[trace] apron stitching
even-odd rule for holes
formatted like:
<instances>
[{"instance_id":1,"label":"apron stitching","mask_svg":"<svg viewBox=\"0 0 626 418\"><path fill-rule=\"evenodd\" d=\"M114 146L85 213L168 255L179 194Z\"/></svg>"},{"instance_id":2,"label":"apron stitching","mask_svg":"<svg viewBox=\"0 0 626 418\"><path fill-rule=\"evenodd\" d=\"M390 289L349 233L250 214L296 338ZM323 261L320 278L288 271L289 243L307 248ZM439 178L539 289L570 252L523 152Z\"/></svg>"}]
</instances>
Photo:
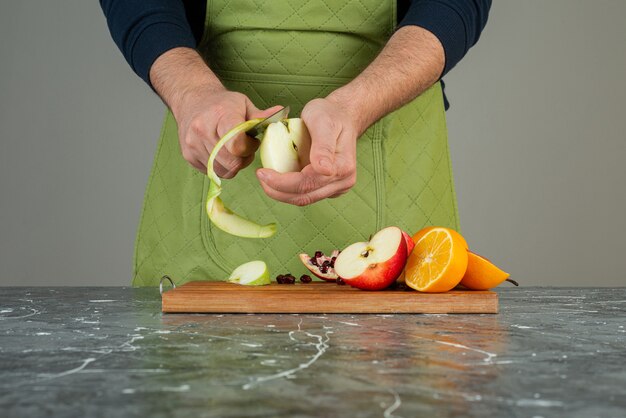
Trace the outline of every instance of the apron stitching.
<instances>
[{"instance_id":1,"label":"apron stitching","mask_svg":"<svg viewBox=\"0 0 626 418\"><path fill-rule=\"evenodd\" d=\"M207 254L213 261L216 266L226 273L228 273L233 270L227 268L228 264L224 258L219 253L213 234L213 229L208 219L205 208L206 206L206 197L210 180L206 178L203 181L202 195L201 202L201 207L199 212L200 220L201 239L205 250Z\"/></svg>"},{"instance_id":2,"label":"apron stitching","mask_svg":"<svg viewBox=\"0 0 626 418\"><path fill-rule=\"evenodd\" d=\"M452 192L448 194L452 196L451 197L452 203L454 210L453 216L457 231L461 232L460 217L459 218L458 206L454 184L454 180L453 173L451 157L449 150L447 153L447 157L449 176L449 182L448 186L451 191ZM445 144L449 147L447 140Z\"/></svg>"},{"instance_id":3,"label":"apron stitching","mask_svg":"<svg viewBox=\"0 0 626 418\"><path fill-rule=\"evenodd\" d=\"M154 180L154 173L158 170L157 165L158 157L162 150L164 141L163 140L168 128L167 123L168 116L167 112L163 121L159 141L159 145L156 153L155 154L154 160L147 186L144 192L144 203L141 212L139 222L140 227L135 240L135 244L133 262L134 271L133 274L133 281L138 280L139 267L143 264L147 257L144 257L140 265L139 262L139 249L141 238L143 235L143 223L146 211L149 205L151 205L150 199L147 198L149 191Z\"/></svg>"},{"instance_id":4,"label":"apron stitching","mask_svg":"<svg viewBox=\"0 0 626 418\"><path fill-rule=\"evenodd\" d=\"M281 49L274 54L262 40L258 39L258 43L274 58L274 62L280 65L285 72L289 74L290 72L280 60L278 56L284 49L288 47L291 42L293 42L293 39L290 39L289 41L282 45ZM259 72L265 67L271 63L268 59L264 65L255 70Z\"/></svg>"},{"instance_id":5,"label":"apron stitching","mask_svg":"<svg viewBox=\"0 0 626 418\"><path fill-rule=\"evenodd\" d=\"M348 6L350 2L346 1L342 7L336 12L331 9L331 8L325 0L321 0L322 4L323 3L333 16L328 19L323 23L320 27L324 25L334 17L345 27L351 26L346 23L336 14L340 12ZM355 26L353 30L357 29L368 23L371 17L372 17L372 13L363 4L360 0L357 0L364 8L369 13L369 17L356 26ZM380 4L382 5L382 1ZM377 8L373 10L377 10ZM396 0L391 0L394 1Z\"/></svg>"},{"instance_id":6,"label":"apron stitching","mask_svg":"<svg viewBox=\"0 0 626 418\"><path fill-rule=\"evenodd\" d=\"M185 245L184 245L169 259L176 259L176 257L182 253L187 250L187 248L193 244L195 240L202 233L198 232L196 235L187 240L186 241ZM200 267L197 264L193 269L186 274L179 280L178 279L178 283L182 283L186 282L188 277L195 271ZM169 265L169 260L168 263Z\"/></svg>"},{"instance_id":7,"label":"apron stitching","mask_svg":"<svg viewBox=\"0 0 626 418\"><path fill-rule=\"evenodd\" d=\"M346 66L352 62L352 59L348 59L337 71L337 74L341 72ZM359 49L353 54L356 55L362 51L367 45L366 43L363 43ZM344 52L340 47L338 47L345 56L346 54L345 50Z\"/></svg>"},{"instance_id":8,"label":"apron stitching","mask_svg":"<svg viewBox=\"0 0 626 418\"><path fill-rule=\"evenodd\" d=\"M435 95L431 93L432 91L432 87L425 92L419 97L424 97L429 94L429 100L423 107L420 112L417 112L417 117L409 127L405 125L400 117L396 118L395 120L406 133L410 132L414 125L420 123L420 121L426 124L430 127L430 124L427 123L422 115L427 111L425 110L432 105ZM400 143L398 140L394 145L394 148L389 151L389 154L393 154L396 150ZM420 152L424 150L429 143L426 141L421 141L427 144L421 147Z\"/></svg>"},{"instance_id":9,"label":"apron stitching","mask_svg":"<svg viewBox=\"0 0 626 418\"><path fill-rule=\"evenodd\" d=\"M326 9L330 12L332 16L328 17L324 22L319 25L317 29L319 30L325 25L334 17L345 27L350 26L345 24L341 18L332 10L326 1L322 0L320 1L325 5ZM342 11L349 3L349 1L346 1L342 7L337 11L337 13Z\"/></svg>"},{"instance_id":10,"label":"apron stitching","mask_svg":"<svg viewBox=\"0 0 626 418\"><path fill-rule=\"evenodd\" d=\"M392 12L390 18L390 25L389 23L390 31L389 36L394 33L395 29L397 26L397 0L390 0L391 4Z\"/></svg>"},{"instance_id":11,"label":"apron stitching","mask_svg":"<svg viewBox=\"0 0 626 418\"><path fill-rule=\"evenodd\" d=\"M230 81L235 81L251 83L266 84L274 84L285 85L285 79L292 76L301 77L307 77L302 75L284 75L278 76L283 79L272 80L270 79L261 80L248 78L247 76L234 74L230 72L220 73L220 79ZM348 78L330 77L326 79L320 79L309 81L303 81L289 80L288 85L306 86L319 86L320 84L336 86L341 86L350 80ZM265 77L271 74L264 74Z\"/></svg>"},{"instance_id":12,"label":"apron stitching","mask_svg":"<svg viewBox=\"0 0 626 418\"><path fill-rule=\"evenodd\" d=\"M148 250L146 255L143 259L138 265L138 268L141 269L145 263L153 254L156 250L159 245L164 245L165 239L171 234L178 229L179 225L177 224L164 235L162 235L157 225L157 220L166 215L166 213L162 214L154 220L153 224L149 225L150 226L154 225L155 229L159 236L159 241ZM184 213L182 215L183 219L185 217L195 209L195 206L189 209Z\"/></svg>"},{"instance_id":13,"label":"apron stitching","mask_svg":"<svg viewBox=\"0 0 626 418\"><path fill-rule=\"evenodd\" d=\"M309 60L303 65L302 65L298 71L298 72L303 69L307 67L311 61L315 61L323 70L325 70L324 66L317 60L317 56L327 47L334 41L334 38L331 38L324 46L318 50L316 54L310 56ZM301 48L305 49L302 45L301 43L296 40L296 42ZM327 70L326 72L329 77L334 77Z\"/></svg>"},{"instance_id":14,"label":"apron stitching","mask_svg":"<svg viewBox=\"0 0 626 418\"><path fill-rule=\"evenodd\" d=\"M356 231L359 231L359 229L339 210L333 206L331 205L330 207L342 218ZM329 224L323 229L325 230L328 228L334 227L333 226ZM324 231L319 231L322 232Z\"/></svg>"},{"instance_id":15,"label":"apron stitching","mask_svg":"<svg viewBox=\"0 0 626 418\"><path fill-rule=\"evenodd\" d=\"M329 238L329 237L323 230L319 229L317 229L317 233L314 237L309 240L305 246L306 247L310 246L312 242L316 240L320 235L323 236L326 241L331 242L333 241ZM307 219L306 216L302 217L314 227L316 226L308 219Z\"/></svg>"},{"instance_id":16,"label":"apron stitching","mask_svg":"<svg viewBox=\"0 0 626 418\"><path fill-rule=\"evenodd\" d=\"M420 189L419 195L415 198L408 198L411 200L411 204L418 206L420 210L426 219L427 222L431 225L433 224L432 220L430 216L424 208L419 202L419 199L425 189L424 187L421 191ZM396 180L390 177L389 178L393 184L394 188L395 187L401 188L397 181ZM420 179L424 180L425 179L421 176L420 175ZM426 181L424 181L425 186L426 185Z\"/></svg>"},{"instance_id":17,"label":"apron stitching","mask_svg":"<svg viewBox=\"0 0 626 418\"><path fill-rule=\"evenodd\" d=\"M367 199L362 196L355 190L351 190L350 192L354 192L367 206L368 208L372 210L372 212L376 213L376 208L371 205ZM366 190L373 183L374 183L374 187L376 187L374 174L370 173L368 173L372 175L372 180L366 185L364 187Z\"/></svg>"},{"instance_id":18,"label":"apron stitching","mask_svg":"<svg viewBox=\"0 0 626 418\"><path fill-rule=\"evenodd\" d=\"M448 193L436 193L430 185L430 181L432 178L427 179L420 174L419 169L414 172L424 182L424 186L416 197L410 199L412 204L417 205L425 216L427 220L432 226L433 222L430 215L420 203L420 198L427 188L434 196L440 195L435 205L435 209L439 207L443 198ZM432 132L432 127L430 123L427 122L423 115L433 102L435 96L431 95L429 102L424 106L424 110L420 113L416 121L408 129L404 124L401 117L396 119L401 128L406 132L409 132L413 125L414 125L420 121ZM446 151L442 152L437 162L433 157L426 151L431 142L427 140L428 141L421 141L424 143L417 154L422 154L427 156L435 166L440 166L441 161L446 154ZM395 187L400 187L398 183L391 177L388 178L393 182ZM402 155L400 157L405 165L409 165Z\"/></svg>"},{"instance_id":19,"label":"apron stitching","mask_svg":"<svg viewBox=\"0 0 626 418\"><path fill-rule=\"evenodd\" d=\"M206 9L205 14L203 34L199 43L196 49L200 49L200 46L207 45L210 38L212 25L211 26L211 21L213 13L213 1L207 1Z\"/></svg>"},{"instance_id":20,"label":"apron stitching","mask_svg":"<svg viewBox=\"0 0 626 418\"><path fill-rule=\"evenodd\" d=\"M242 59L242 58L241 54L245 52L251 45L255 38L251 38L241 50L235 50L235 54L236 56L232 59L228 65L232 66L232 64L236 62L240 62L244 64L248 69L250 72L254 73L254 69L251 68L246 61L247 60ZM209 53L209 58L211 57Z\"/></svg>"}]
</instances>

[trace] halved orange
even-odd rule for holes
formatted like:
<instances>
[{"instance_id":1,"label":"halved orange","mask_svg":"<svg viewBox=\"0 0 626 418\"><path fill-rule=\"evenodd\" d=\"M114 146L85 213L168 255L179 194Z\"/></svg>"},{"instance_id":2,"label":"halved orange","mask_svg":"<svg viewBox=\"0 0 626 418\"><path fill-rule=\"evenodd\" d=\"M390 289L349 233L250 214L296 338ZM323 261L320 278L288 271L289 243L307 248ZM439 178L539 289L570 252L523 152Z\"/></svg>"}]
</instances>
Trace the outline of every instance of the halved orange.
<instances>
[{"instance_id":1,"label":"halved orange","mask_svg":"<svg viewBox=\"0 0 626 418\"><path fill-rule=\"evenodd\" d=\"M435 226L429 226L423 228L416 233L412 236L412 239L415 244L427 233L433 229L437 227ZM459 234L463 240L465 247L465 248L469 249L469 247L465 239Z\"/></svg>"},{"instance_id":2,"label":"halved orange","mask_svg":"<svg viewBox=\"0 0 626 418\"><path fill-rule=\"evenodd\" d=\"M508 280L517 286L517 282L509 279L510 275L496 266L489 260L477 254L468 251L468 264L467 269L460 283L465 288L473 290L487 290L495 287L502 283L503 281Z\"/></svg>"},{"instance_id":3,"label":"halved orange","mask_svg":"<svg viewBox=\"0 0 626 418\"><path fill-rule=\"evenodd\" d=\"M460 234L452 229L441 227L431 227L418 241L406 264L405 273L405 282L409 287L422 292L446 292L458 285L466 272L468 261L468 255L466 242Z\"/></svg>"}]
</instances>

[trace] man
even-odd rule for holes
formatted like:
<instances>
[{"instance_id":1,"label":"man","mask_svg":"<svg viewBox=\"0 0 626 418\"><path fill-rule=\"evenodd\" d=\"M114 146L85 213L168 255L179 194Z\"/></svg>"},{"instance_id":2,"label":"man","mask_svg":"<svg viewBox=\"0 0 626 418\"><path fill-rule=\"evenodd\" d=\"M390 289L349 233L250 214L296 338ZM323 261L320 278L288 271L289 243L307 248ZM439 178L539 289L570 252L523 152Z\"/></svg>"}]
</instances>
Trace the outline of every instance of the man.
<instances>
[{"instance_id":1,"label":"man","mask_svg":"<svg viewBox=\"0 0 626 418\"><path fill-rule=\"evenodd\" d=\"M265 260L274 273L299 272L298 252L330 251L363 239L385 226L396 225L412 233L429 224L459 228L447 139L441 76L451 69L477 40L486 22L491 0L342 0L208 1L204 8L189 0L100 0L113 37L135 71L151 85L169 107L147 192L137 238L133 285L154 285L164 273L179 282L224 278L236 265L255 259ZM223 196L233 210L261 223L278 222L278 234L267 240L236 238L212 227L203 211L208 183L205 174L209 153L221 135L247 119L267 116L278 109L277 105L290 105L292 117L301 116L312 136L311 163L300 172L281 174L260 167L254 156L259 143L243 134L219 152L214 168L219 176L230 180Z\"/></svg>"}]
</instances>

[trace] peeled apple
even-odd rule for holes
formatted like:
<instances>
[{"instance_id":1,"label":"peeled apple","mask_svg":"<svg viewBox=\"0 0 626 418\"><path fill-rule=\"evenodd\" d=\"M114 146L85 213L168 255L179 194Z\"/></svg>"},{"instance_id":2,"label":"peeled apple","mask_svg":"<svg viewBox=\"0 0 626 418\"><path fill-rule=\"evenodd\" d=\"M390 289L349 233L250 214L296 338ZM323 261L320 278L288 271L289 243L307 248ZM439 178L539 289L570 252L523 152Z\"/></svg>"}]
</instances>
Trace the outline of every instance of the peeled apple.
<instances>
[{"instance_id":1,"label":"peeled apple","mask_svg":"<svg viewBox=\"0 0 626 418\"><path fill-rule=\"evenodd\" d=\"M299 171L309 164L309 158L311 143L311 138L304 122L299 118L293 118L269 124L264 132L255 139L261 140L260 153L262 166L282 173ZM211 181L207 197L206 209L208 217L214 225L226 232L236 236L251 238L268 238L276 233L276 224L260 225L246 219L227 208L219 196L222 190L221 179L215 174L213 167L216 156L224 145L242 132L246 132L263 119L252 119L238 125L225 134L214 147L210 155L207 166L207 175Z\"/></svg>"},{"instance_id":2,"label":"peeled apple","mask_svg":"<svg viewBox=\"0 0 626 418\"><path fill-rule=\"evenodd\" d=\"M261 162L263 167L272 169L280 173L293 172L299 171L310 163L309 157L311 144L311 139L308 131L303 121L299 117L285 120L285 123L279 122L268 125L261 142L260 149Z\"/></svg>"}]
</instances>

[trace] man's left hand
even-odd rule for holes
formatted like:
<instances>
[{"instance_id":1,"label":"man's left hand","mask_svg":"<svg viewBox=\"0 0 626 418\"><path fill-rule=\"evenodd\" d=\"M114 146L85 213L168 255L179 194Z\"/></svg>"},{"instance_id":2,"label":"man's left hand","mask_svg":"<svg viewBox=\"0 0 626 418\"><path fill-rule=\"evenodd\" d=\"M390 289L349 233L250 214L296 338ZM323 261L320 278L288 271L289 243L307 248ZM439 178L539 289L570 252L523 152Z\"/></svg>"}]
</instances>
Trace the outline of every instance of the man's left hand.
<instances>
[{"instance_id":1,"label":"man's left hand","mask_svg":"<svg viewBox=\"0 0 626 418\"><path fill-rule=\"evenodd\" d=\"M337 197L349 191L356 182L356 143L361 131L355 117L346 111L346 107L329 98L312 99L304 108L301 116L309 131L312 141L310 157L311 163L298 172L279 173L271 169L264 168L257 170L257 176L266 194L276 200L299 206L305 206L327 198Z\"/></svg>"}]
</instances>

